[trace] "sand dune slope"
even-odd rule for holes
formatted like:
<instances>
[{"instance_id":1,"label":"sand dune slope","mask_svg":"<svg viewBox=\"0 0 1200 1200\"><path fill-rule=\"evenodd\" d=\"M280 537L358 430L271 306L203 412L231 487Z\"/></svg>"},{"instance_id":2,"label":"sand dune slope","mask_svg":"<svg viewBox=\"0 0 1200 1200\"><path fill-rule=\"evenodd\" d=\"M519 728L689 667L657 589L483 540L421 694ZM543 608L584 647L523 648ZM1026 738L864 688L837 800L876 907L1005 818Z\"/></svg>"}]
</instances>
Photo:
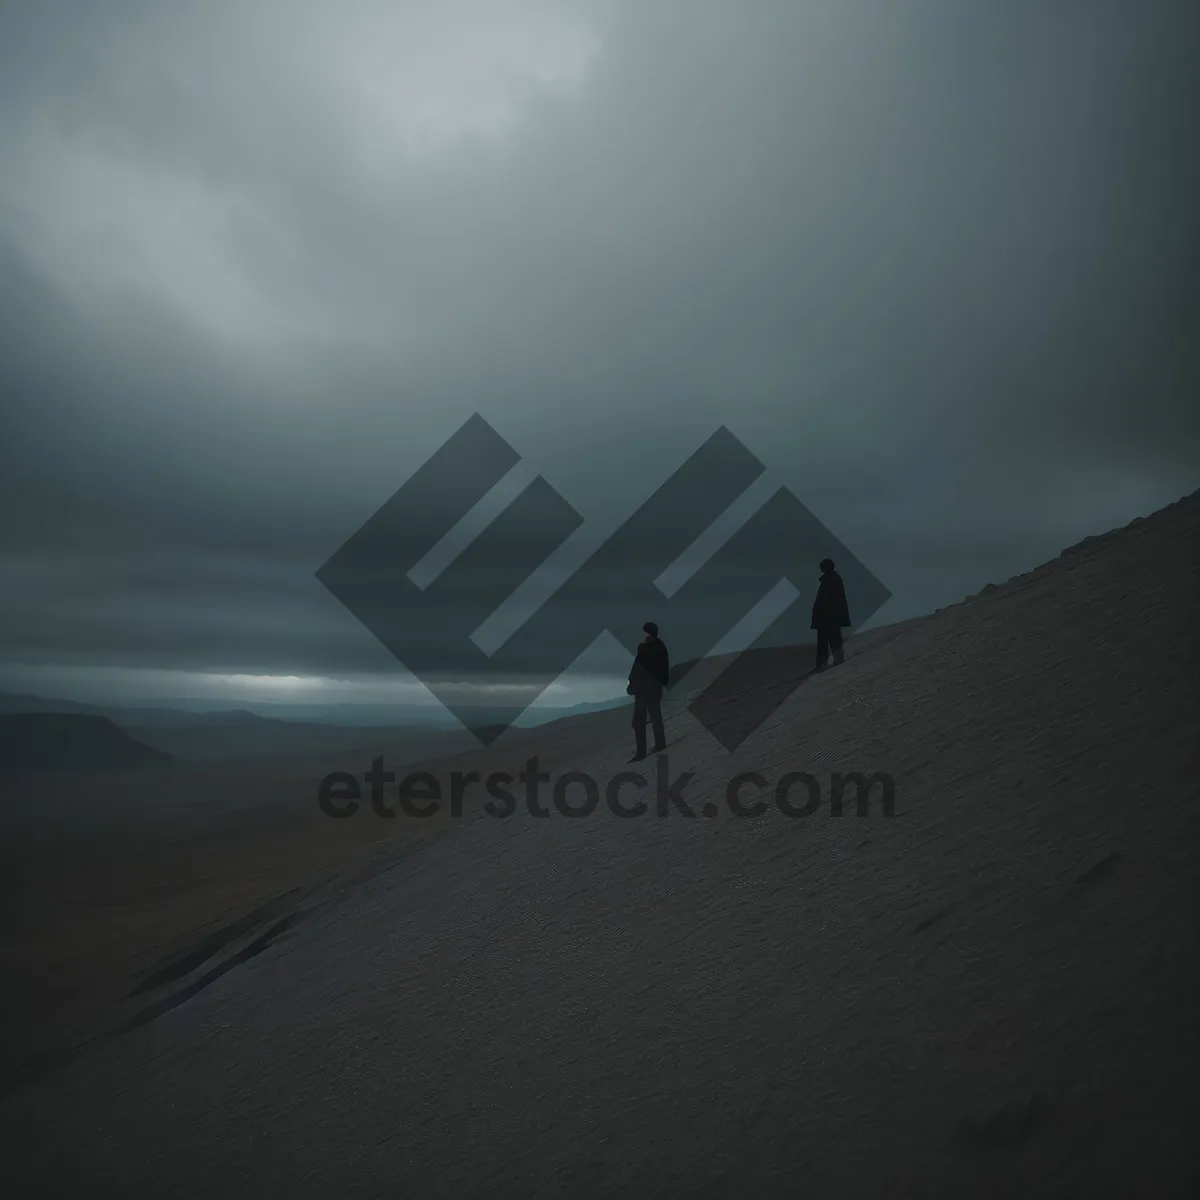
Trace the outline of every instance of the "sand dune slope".
<instances>
[{"instance_id":1,"label":"sand dune slope","mask_svg":"<svg viewBox=\"0 0 1200 1200\"><path fill-rule=\"evenodd\" d=\"M736 754L728 755L676 703L665 770L693 774L684 797L700 815L618 819L603 807L586 819L489 816L473 804L456 827L396 859L183 1004L3 1101L9 1171L43 1194L370 1196L807 1195L1185 1195L1194 1164L1197 827L1196 684L1200 503L1196 495L1130 527L1080 545L1044 567L874 642L863 638L844 666L807 682ZM536 745L556 770L588 770L603 786L629 753L624 714L599 713L492 748L496 764ZM731 816L725 785L738 772L756 772L768 784L806 770L823 785L822 805L808 818ZM829 815L829 777L833 771L888 772L895 780L895 814Z\"/></svg>"}]
</instances>

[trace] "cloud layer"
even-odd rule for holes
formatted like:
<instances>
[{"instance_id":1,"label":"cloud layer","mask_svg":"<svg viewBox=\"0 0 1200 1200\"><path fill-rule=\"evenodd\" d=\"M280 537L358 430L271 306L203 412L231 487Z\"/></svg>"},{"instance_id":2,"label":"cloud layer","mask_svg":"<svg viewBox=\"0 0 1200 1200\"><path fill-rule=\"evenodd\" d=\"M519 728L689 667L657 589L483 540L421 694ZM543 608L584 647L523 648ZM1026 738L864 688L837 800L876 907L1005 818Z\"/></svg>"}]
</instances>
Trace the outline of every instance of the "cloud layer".
<instances>
[{"instance_id":1,"label":"cloud layer","mask_svg":"<svg viewBox=\"0 0 1200 1200\"><path fill-rule=\"evenodd\" d=\"M287 674L392 671L396 664L317 584L312 573L472 412L481 412L586 519L577 556L614 528L721 423L730 427L894 592L883 618L924 611L1050 557L1066 544L1164 504L1198 485L1197 233L1200 96L1191 58L1200 19L1191 3L994 4L440 3L43 3L0 16L0 569L0 661Z\"/></svg>"}]
</instances>

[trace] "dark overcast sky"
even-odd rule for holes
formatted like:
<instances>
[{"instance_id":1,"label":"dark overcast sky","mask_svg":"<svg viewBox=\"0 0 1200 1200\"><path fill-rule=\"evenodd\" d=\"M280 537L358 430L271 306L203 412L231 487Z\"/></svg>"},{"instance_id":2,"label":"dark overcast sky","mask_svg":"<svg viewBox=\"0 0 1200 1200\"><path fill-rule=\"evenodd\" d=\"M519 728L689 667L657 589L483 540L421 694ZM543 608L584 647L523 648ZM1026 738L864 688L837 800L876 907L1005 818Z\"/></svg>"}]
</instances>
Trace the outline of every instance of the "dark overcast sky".
<instances>
[{"instance_id":1,"label":"dark overcast sky","mask_svg":"<svg viewBox=\"0 0 1200 1200\"><path fill-rule=\"evenodd\" d=\"M1200 112L1195 1L719 3L500 2L41 0L0 6L0 678L5 664L317 675L395 671L394 661L314 579L314 571L471 413L480 412L585 518L575 553L610 531L720 425L726 425L892 589L880 621L927 611L1048 559L1068 544L1155 509L1200 485L1197 311Z\"/></svg>"}]
</instances>

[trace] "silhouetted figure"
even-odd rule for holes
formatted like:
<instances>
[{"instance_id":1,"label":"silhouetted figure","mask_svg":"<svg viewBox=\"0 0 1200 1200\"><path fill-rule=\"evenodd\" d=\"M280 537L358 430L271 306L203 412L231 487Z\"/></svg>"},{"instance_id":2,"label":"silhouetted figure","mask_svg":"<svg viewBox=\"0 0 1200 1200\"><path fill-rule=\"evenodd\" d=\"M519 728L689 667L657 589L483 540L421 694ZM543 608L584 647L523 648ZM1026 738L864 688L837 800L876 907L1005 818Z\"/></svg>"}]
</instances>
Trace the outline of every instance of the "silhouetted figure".
<instances>
[{"instance_id":1,"label":"silhouetted figure","mask_svg":"<svg viewBox=\"0 0 1200 1200\"><path fill-rule=\"evenodd\" d=\"M653 725L655 740L652 753L660 753L665 747L665 735L661 710L661 701L664 691L669 685L669 656L664 642L659 638L657 625L651 621L643 626L645 637L638 647L633 665L630 672L627 693L635 697L632 725L635 733L636 755L629 761L640 761L646 757L646 726L648 718Z\"/></svg>"},{"instance_id":2,"label":"silhouetted figure","mask_svg":"<svg viewBox=\"0 0 1200 1200\"><path fill-rule=\"evenodd\" d=\"M832 648L834 665L841 664L844 660L842 628L851 625L843 580L836 571L833 560L826 558L819 564L822 572L816 597L813 605L811 627L817 634L816 671L824 670L828 665L829 652Z\"/></svg>"}]
</instances>

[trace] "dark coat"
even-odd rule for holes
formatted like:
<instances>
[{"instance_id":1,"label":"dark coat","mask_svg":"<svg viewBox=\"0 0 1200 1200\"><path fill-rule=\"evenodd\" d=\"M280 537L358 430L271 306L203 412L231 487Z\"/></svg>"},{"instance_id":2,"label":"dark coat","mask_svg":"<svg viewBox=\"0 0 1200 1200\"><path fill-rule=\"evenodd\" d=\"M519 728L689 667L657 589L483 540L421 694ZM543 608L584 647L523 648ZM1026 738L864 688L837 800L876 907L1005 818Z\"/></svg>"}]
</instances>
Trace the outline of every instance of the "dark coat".
<instances>
[{"instance_id":1,"label":"dark coat","mask_svg":"<svg viewBox=\"0 0 1200 1200\"><path fill-rule=\"evenodd\" d=\"M666 646L660 638L654 637L639 644L629 676L628 694L660 698L665 688L669 686L669 658Z\"/></svg>"},{"instance_id":2,"label":"dark coat","mask_svg":"<svg viewBox=\"0 0 1200 1200\"><path fill-rule=\"evenodd\" d=\"M817 594L814 601L810 628L816 630L851 626L844 584L839 574L834 570L821 575Z\"/></svg>"}]
</instances>

